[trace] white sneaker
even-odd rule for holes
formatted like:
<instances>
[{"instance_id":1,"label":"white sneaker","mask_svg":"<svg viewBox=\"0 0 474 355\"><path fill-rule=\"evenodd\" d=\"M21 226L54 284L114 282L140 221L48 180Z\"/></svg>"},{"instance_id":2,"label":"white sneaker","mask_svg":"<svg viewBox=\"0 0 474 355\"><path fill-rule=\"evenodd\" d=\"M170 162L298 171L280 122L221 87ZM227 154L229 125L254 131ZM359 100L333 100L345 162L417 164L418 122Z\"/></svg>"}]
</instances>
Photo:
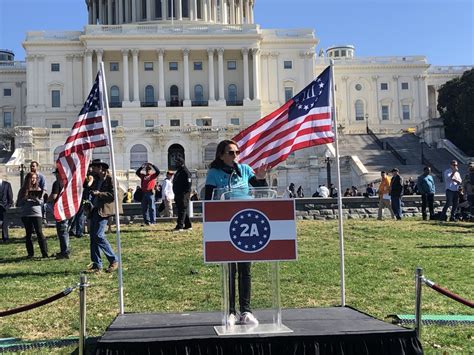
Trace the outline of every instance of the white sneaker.
<instances>
[{"instance_id":1,"label":"white sneaker","mask_svg":"<svg viewBox=\"0 0 474 355\"><path fill-rule=\"evenodd\" d=\"M232 327L233 325L234 327L237 321L237 316L234 314L232 313L227 316L227 324Z\"/></svg>"},{"instance_id":2,"label":"white sneaker","mask_svg":"<svg viewBox=\"0 0 474 355\"><path fill-rule=\"evenodd\" d=\"M246 324L251 325L258 325L259 323L255 316L250 312L245 312L241 314L240 320L241 324L246 325Z\"/></svg>"}]
</instances>

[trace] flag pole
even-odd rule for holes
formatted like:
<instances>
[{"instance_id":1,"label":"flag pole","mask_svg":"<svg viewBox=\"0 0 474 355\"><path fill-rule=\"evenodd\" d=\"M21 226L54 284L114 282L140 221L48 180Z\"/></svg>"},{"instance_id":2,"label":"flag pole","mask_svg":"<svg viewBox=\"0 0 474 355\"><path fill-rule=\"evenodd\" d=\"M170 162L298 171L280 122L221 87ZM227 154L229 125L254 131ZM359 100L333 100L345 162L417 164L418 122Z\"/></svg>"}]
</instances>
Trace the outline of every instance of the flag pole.
<instances>
[{"instance_id":1,"label":"flag pole","mask_svg":"<svg viewBox=\"0 0 474 355\"><path fill-rule=\"evenodd\" d=\"M339 246L340 254L340 272L341 298L341 306L345 306L345 269L344 242L343 221L342 204L342 193L340 171L340 161L338 141L337 113L335 99L334 63L332 58L330 59L331 81L331 89L332 113L334 125L335 139L335 145L337 177L337 186L338 192L337 196L338 204Z\"/></svg>"},{"instance_id":2,"label":"flag pole","mask_svg":"<svg viewBox=\"0 0 474 355\"><path fill-rule=\"evenodd\" d=\"M124 314L123 287L123 276L121 248L120 226L119 209L118 188L119 190L118 182L116 178L116 172L112 130L110 121L109 108L108 95L105 76L104 64L102 61L100 65L102 90L104 97L104 107L106 115L106 124L110 146L110 158L112 174L112 179L114 187L114 203L115 211L116 233L116 239L118 259L119 266L118 269L118 274L119 308L120 314Z\"/></svg>"}]
</instances>

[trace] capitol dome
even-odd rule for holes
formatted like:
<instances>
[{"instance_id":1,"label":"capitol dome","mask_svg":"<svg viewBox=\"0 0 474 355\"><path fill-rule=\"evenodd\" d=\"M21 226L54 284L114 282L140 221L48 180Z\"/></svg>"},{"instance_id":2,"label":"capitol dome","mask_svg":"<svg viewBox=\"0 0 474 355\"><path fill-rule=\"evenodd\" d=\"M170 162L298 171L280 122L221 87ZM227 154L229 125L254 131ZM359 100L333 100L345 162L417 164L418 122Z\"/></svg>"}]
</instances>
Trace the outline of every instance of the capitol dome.
<instances>
[{"instance_id":1,"label":"capitol dome","mask_svg":"<svg viewBox=\"0 0 474 355\"><path fill-rule=\"evenodd\" d=\"M117 25L135 23L171 23L176 21L183 22L197 22L227 24L254 24L253 7L256 0L86 0L86 4L89 16L88 23L91 25Z\"/></svg>"}]
</instances>

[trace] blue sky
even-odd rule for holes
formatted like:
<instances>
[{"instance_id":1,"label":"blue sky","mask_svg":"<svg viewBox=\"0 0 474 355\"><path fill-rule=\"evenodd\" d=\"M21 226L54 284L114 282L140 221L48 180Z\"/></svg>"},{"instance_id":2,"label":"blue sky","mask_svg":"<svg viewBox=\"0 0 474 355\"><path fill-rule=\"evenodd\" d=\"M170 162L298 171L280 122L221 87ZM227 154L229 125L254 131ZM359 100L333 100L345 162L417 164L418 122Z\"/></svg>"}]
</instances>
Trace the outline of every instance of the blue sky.
<instances>
[{"instance_id":1,"label":"blue sky","mask_svg":"<svg viewBox=\"0 0 474 355\"><path fill-rule=\"evenodd\" d=\"M426 55L430 64L438 65L474 65L474 5L472 0L256 0L255 21L264 28L313 28L320 41L317 50L333 45L348 44L356 45L356 56ZM0 48L13 49L18 60L24 60L24 52L21 44L28 30L81 30L87 21L87 12L84 0L0 0Z\"/></svg>"}]
</instances>

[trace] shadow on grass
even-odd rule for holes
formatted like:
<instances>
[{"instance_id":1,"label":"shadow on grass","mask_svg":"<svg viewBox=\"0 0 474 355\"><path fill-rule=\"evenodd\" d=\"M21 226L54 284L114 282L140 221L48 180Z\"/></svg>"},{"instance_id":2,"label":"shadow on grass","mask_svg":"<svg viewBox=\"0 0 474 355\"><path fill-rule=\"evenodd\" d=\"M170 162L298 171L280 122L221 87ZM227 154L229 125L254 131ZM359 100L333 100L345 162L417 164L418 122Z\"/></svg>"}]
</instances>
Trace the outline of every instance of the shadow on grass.
<instances>
[{"instance_id":1,"label":"shadow on grass","mask_svg":"<svg viewBox=\"0 0 474 355\"><path fill-rule=\"evenodd\" d=\"M37 272L16 272L0 273L0 279L4 278L8 278L31 277L41 276L60 275L77 275L79 272L75 270L70 270L72 271L59 271Z\"/></svg>"},{"instance_id":2,"label":"shadow on grass","mask_svg":"<svg viewBox=\"0 0 474 355\"><path fill-rule=\"evenodd\" d=\"M425 245L427 246L423 245L421 246L417 246L417 248L426 249L449 249L454 248L452 249L461 248L474 248L474 245Z\"/></svg>"}]
</instances>

